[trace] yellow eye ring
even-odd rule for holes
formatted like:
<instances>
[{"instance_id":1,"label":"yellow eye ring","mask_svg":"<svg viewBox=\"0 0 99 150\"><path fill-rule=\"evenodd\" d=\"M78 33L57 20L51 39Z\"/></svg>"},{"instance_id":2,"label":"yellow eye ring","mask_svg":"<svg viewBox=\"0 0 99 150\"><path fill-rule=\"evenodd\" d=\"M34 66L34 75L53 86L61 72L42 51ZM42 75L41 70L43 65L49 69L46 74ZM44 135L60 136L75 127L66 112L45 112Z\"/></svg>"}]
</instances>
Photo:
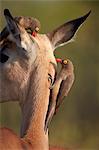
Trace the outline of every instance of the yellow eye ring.
<instances>
[{"instance_id":1,"label":"yellow eye ring","mask_svg":"<svg viewBox=\"0 0 99 150\"><path fill-rule=\"evenodd\" d=\"M63 62L65 65L69 62L67 60L63 60Z\"/></svg>"},{"instance_id":2,"label":"yellow eye ring","mask_svg":"<svg viewBox=\"0 0 99 150\"><path fill-rule=\"evenodd\" d=\"M39 31L39 27L36 27L35 30L37 33Z\"/></svg>"}]
</instances>

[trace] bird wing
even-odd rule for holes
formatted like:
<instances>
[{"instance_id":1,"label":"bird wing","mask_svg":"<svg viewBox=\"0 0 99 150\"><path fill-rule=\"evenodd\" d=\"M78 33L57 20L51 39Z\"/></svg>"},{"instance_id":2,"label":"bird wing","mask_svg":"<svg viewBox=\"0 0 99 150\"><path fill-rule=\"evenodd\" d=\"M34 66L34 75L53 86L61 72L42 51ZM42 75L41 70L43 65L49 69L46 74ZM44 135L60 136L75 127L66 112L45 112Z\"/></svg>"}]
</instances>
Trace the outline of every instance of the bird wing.
<instances>
[{"instance_id":1,"label":"bird wing","mask_svg":"<svg viewBox=\"0 0 99 150\"><path fill-rule=\"evenodd\" d=\"M50 123L52 119L55 112L56 103L53 103L51 99L50 99L47 113L45 121L45 124L44 129L45 133L46 133Z\"/></svg>"},{"instance_id":2,"label":"bird wing","mask_svg":"<svg viewBox=\"0 0 99 150\"><path fill-rule=\"evenodd\" d=\"M47 129L50 123L55 112L56 105L56 101L60 86L60 82L62 81L59 80L55 82L53 87L50 91L49 103L48 110L46 116L45 122L45 126L44 129L46 133L47 131Z\"/></svg>"},{"instance_id":3,"label":"bird wing","mask_svg":"<svg viewBox=\"0 0 99 150\"><path fill-rule=\"evenodd\" d=\"M19 17L15 17L14 19L18 24L22 26L27 30L27 29L31 29L31 31L33 31L37 29L38 28L39 29L41 27L40 22L39 20L35 18L29 17L17 16ZM0 41L1 41L9 35L9 32L6 26L1 32L0 35Z\"/></svg>"},{"instance_id":4,"label":"bird wing","mask_svg":"<svg viewBox=\"0 0 99 150\"><path fill-rule=\"evenodd\" d=\"M56 102L57 96L60 86L60 79L57 83L56 81L57 71L56 65L51 62L50 62L54 68L55 69L54 82L51 75L49 74L48 74L51 80L50 92L49 101L48 109L46 115L44 129L45 133L46 133L50 123L55 112Z\"/></svg>"},{"instance_id":5,"label":"bird wing","mask_svg":"<svg viewBox=\"0 0 99 150\"><path fill-rule=\"evenodd\" d=\"M66 79L62 81L60 87L59 92L57 97L56 104L55 113L56 113L63 100L65 96L67 96L73 84L74 80L74 73L73 71L71 75L70 73L70 75L66 77Z\"/></svg>"}]
</instances>

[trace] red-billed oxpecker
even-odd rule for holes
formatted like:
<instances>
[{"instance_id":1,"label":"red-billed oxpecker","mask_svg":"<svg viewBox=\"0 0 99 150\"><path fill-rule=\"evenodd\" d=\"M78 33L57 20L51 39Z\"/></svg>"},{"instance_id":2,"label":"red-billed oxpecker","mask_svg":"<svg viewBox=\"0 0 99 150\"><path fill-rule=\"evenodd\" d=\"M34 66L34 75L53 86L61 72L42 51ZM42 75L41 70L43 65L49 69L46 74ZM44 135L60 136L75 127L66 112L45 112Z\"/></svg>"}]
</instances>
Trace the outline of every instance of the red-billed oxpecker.
<instances>
[{"instance_id":1,"label":"red-billed oxpecker","mask_svg":"<svg viewBox=\"0 0 99 150\"><path fill-rule=\"evenodd\" d=\"M58 75L57 76L53 86L52 87L50 96L50 100L47 114L45 124L45 131L47 131L47 129L51 120L52 120L53 115L56 113L58 108L62 102L63 99L66 95L67 97L67 95L71 88L74 81L74 68L72 63L69 59L65 60L57 59L57 62L60 62L62 66L62 67Z\"/></svg>"}]
</instances>

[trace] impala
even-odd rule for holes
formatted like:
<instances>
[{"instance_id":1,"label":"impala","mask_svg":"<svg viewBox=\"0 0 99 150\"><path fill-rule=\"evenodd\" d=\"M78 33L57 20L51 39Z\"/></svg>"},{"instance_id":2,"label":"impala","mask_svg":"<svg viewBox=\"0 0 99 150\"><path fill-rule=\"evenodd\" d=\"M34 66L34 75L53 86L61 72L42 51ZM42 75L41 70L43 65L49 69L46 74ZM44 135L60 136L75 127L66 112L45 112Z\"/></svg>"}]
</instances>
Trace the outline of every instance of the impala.
<instances>
[{"instance_id":1,"label":"impala","mask_svg":"<svg viewBox=\"0 0 99 150\"><path fill-rule=\"evenodd\" d=\"M8 9L4 9L4 17L5 15L7 25L5 30L2 31L0 35L0 56L1 54L0 63L0 102L2 103L10 101L19 101L22 113L22 118L20 136L19 138L11 129L5 128L0 128L0 148L3 150L19 150L23 149L36 150L48 150L49 148L48 133L48 129L46 134L44 130L46 116L48 109L50 93L50 87L52 83L49 79L49 74L53 82L54 80L55 74L57 66L56 60L54 56L54 51L57 47L61 46L70 40L74 35L78 28L86 19L90 13L90 12L84 16L74 20L65 23L51 32L46 34L38 34L38 32L36 36L33 36L26 31L24 27L14 20ZM55 147L51 149L56 149Z\"/></svg>"}]
</instances>

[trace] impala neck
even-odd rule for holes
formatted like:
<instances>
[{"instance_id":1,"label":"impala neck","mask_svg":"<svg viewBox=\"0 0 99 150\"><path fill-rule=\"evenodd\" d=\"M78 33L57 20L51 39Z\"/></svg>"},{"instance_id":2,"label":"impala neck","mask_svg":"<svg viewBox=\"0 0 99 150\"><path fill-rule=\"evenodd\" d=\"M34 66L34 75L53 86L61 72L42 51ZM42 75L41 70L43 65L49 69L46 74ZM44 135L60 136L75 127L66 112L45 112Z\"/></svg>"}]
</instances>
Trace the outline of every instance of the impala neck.
<instances>
[{"instance_id":1,"label":"impala neck","mask_svg":"<svg viewBox=\"0 0 99 150\"><path fill-rule=\"evenodd\" d=\"M47 111L49 98L49 91L48 74L48 65L50 65L44 62L48 62L47 61L40 57L40 60L36 60L33 71L30 78L29 85L30 85L29 88L27 96L27 98L24 103L24 104L21 105L22 111L22 120L21 133L21 137L26 140L30 143L31 143L34 149L39 150L47 150L48 148L48 134L49 133L45 134L44 129L45 119Z\"/></svg>"}]
</instances>

